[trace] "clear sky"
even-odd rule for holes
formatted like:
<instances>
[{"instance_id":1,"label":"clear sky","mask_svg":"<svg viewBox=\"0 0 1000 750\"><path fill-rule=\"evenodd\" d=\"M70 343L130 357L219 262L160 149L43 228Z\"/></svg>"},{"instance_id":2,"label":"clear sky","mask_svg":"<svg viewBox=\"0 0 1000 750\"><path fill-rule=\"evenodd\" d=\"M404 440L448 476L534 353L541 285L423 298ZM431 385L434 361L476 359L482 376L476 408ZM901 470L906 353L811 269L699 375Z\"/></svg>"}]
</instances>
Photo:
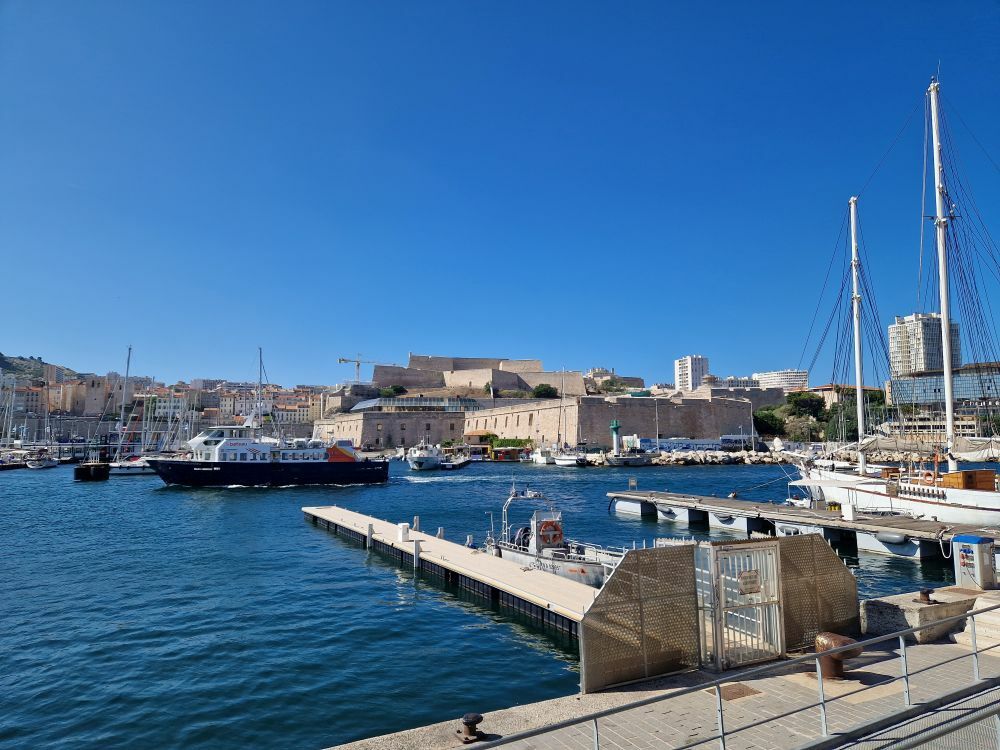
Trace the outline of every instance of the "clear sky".
<instances>
[{"instance_id":1,"label":"clear sky","mask_svg":"<svg viewBox=\"0 0 1000 750\"><path fill-rule=\"evenodd\" d=\"M408 352L541 358L549 368L607 366L654 381L673 380L672 359L691 352L707 355L720 376L797 366L848 197L860 190L915 107L921 106L861 199L862 226L883 314L912 313L916 296L924 90L939 64L945 99L1000 163L1000 7L996 2L733 3L627 2L195 2L8 0L0 2L0 276L4 309L0 349L94 371L121 370L127 345L135 346L134 370L164 379L256 376L256 346L263 346L271 380L285 384L335 382L354 375L337 357L361 352L365 359L402 364ZM953 117L953 129L967 179L995 236L1000 238L1000 173ZM826 383L832 364L821 359L811 380Z\"/></svg>"}]
</instances>

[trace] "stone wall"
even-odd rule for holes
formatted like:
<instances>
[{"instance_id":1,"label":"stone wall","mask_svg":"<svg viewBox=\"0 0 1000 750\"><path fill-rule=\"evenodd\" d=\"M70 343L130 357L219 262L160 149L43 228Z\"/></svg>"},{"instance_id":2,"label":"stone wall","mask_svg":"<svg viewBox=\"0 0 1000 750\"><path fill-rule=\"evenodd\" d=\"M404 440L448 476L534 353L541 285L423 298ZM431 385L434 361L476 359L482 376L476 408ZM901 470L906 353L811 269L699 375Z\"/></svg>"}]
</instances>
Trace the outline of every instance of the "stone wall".
<instances>
[{"instance_id":1,"label":"stone wall","mask_svg":"<svg viewBox=\"0 0 1000 750\"><path fill-rule=\"evenodd\" d=\"M499 369L508 372L515 372L519 373L528 372L539 372L543 370L543 366L541 360L501 360L499 364Z\"/></svg>"},{"instance_id":2,"label":"stone wall","mask_svg":"<svg viewBox=\"0 0 1000 750\"><path fill-rule=\"evenodd\" d=\"M445 387L445 379L442 371L414 369L387 365L374 365L372 379L378 387L388 387L394 385L399 385L408 389L419 388L440 388Z\"/></svg>"},{"instance_id":3,"label":"stone wall","mask_svg":"<svg viewBox=\"0 0 1000 750\"><path fill-rule=\"evenodd\" d=\"M331 418L317 421L314 425L313 437L325 440L351 440L356 447L369 446L376 448L388 448L414 445L424 439L437 445L446 441L463 442L464 412L443 412L421 411L417 412L363 412L338 414Z\"/></svg>"},{"instance_id":4,"label":"stone wall","mask_svg":"<svg viewBox=\"0 0 1000 750\"><path fill-rule=\"evenodd\" d=\"M443 373L445 386L451 388L470 388L483 391L487 384L491 384L495 390L521 390L523 386L517 374L503 371L498 369L471 369L447 371Z\"/></svg>"},{"instance_id":5,"label":"stone wall","mask_svg":"<svg viewBox=\"0 0 1000 750\"><path fill-rule=\"evenodd\" d=\"M560 412L560 399L540 400L512 406L483 410L465 415L465 432L485 428L503 438L529 439L542 446L560 441L572 445L584 440L590 445L611 448L610 423L615 418L621 423L621 434L654 437L658 420L660 438L683 437L698 439L713 439L725 434L750 433L750 410L748 402L725 399L678 399L580 397L565 400L564 408Z\"/></svg>"},{"instance_id":6,"label":"stone wall","mask_svg":"<svg viewBox=\"0 0 1000 750\"><path fill-rule=\"evenodd\" d=\"M586 389L582 373L574 371L561 372L523 371L518 374L523 383L522 389L529 391L541 384L546 383L559 390L561 385L566 396L581 396L586 395Z\"/></svg>"}]
</instances>

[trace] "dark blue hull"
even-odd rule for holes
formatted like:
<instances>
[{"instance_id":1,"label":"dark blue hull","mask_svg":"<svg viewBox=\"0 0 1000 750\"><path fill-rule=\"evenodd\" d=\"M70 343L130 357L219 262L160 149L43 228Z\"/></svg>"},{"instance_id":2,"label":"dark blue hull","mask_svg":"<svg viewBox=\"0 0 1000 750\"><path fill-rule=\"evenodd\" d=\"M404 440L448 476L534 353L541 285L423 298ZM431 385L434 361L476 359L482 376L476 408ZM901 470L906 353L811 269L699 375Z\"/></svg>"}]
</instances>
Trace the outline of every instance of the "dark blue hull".
<instances>
[{"instance_id":1,"label":"dark blue hull","mask_svg":"<svg viewBox=\"0 0 1000 750\"><path fill-rule=\"evenodd\" d=\"M326 485L373 484L386 482L388 478L388 462L367 460L352 462L267 462L258 464L235 462L214 462L168 459L148 459L148 463L166 484L198 487L255 486Z\"/></svg>"}]
</instances>

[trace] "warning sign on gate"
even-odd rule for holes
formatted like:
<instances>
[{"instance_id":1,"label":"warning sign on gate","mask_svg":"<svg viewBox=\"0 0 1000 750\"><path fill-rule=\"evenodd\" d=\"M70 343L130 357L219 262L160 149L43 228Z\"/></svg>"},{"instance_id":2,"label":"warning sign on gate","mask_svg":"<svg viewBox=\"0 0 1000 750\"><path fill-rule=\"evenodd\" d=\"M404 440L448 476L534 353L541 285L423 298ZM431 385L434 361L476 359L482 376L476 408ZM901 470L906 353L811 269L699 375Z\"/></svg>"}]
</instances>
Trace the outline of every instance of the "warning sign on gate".
<instances>
[{"instance_id":1,"label":"warning sign on gate","mask_svg":"<svg viewBox=\"0 0 1000 750\"><path fill-rule=\"evenodd\" d=\"M744 595L755 594L761 592L761 582L759 570L747 570L738 574L737 581L739 594Z\"/></svg>"}]
</instances>

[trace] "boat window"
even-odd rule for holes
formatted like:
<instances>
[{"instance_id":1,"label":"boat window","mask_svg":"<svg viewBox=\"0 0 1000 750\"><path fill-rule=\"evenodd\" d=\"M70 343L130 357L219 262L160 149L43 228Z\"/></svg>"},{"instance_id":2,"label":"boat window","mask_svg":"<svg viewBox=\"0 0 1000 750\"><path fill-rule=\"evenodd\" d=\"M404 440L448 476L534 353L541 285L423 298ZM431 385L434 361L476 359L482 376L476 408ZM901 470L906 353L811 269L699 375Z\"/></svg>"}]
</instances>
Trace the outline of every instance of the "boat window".
<instances>
[{"instance_id":1,"label":"boat window","mask_svg":"<svg viewBox=\"0 0 1000 750\"><path fill-rule=\"evenodd\" d=\"M247 454L242 452L241 451L239 460L242 461L246 461L247 459Z\"/></svg>"}]
</instances>

